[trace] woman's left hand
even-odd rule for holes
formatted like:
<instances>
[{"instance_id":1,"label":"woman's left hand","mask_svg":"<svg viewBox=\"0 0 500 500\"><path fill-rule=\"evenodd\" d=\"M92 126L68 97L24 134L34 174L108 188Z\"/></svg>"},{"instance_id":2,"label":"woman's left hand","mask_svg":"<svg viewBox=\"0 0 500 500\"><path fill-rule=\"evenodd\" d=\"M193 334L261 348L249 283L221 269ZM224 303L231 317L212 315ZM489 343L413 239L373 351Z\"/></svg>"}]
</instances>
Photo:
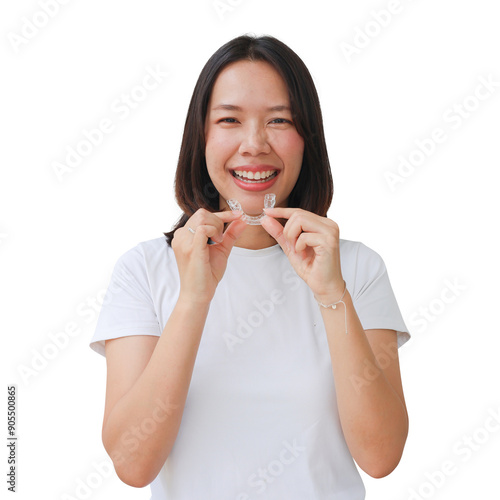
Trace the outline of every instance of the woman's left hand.
<instances>
[{"instance_id":1,"label":"woman's left hand","mask_svg":"<svg viewBox=\"0 0 500 500\"><path fill-rule=\"evenodd\" d=\"M344 290L344 282L341 271L339 245L339 229L337 224L329 218L320 216L299 208L291 208L277 207L272 209L265 209L266 217L262 218L261 223L265 230L279 243L297 274L305 281L319 300L324 303L332 303L339 299ZM288 219L283 227L276 219Z\"/></svg>"}]
</instances>

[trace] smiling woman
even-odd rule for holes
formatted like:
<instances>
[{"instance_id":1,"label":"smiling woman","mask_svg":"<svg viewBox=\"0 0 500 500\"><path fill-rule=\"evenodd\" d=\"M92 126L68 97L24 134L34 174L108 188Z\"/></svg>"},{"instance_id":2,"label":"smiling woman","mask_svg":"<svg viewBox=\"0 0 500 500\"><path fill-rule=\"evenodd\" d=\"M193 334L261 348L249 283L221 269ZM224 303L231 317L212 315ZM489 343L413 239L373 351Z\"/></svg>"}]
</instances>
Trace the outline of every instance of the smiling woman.
<instances>
[{"instance_id":1,"label":"smiling woman","mask_svg":"<svg viewBox=\"0 0 500 500\"><path fill-rule=\"evenodd\" d=\"M224 210L228 198L237 197L246 213L258 213L262 208L262 194L272 187L277 196L277 206L288 206L288 196L297 182L303 160L304 142L293 122L287 87L279 73L268 62L243 60L233 63L223 69L218 76L209 101L205 129L206 146L205 157L210 178L220 196L219 209ZM223 102L236 103L228 105Z\"/></svg>"},{"instance_id":2,"label":"smiling woman","mask_svg":"<svg viewBox=\"0 0 500 500\"><path fill-rule=\"evenodd\" d=\"M317 92L305 64L289 47L271 36L244 36L233 39L216 51L204 67L194 89L187 116L175 180L176 199L183 213L171 231L158 238L142 242L119 258L112 275L109 297L105 299L90 347L106 356L108 372L102 438L120 479L136 488L151 484L154 500L282 498L289 500L363 500L366 491L355 463L373 477L384 477L398 465L406 441L408 422L398 360L398 348L411 337L402 318L382 257L360 242L340 239L338 225L326 215L334 192Z\"/></svg>"}]
</instances>

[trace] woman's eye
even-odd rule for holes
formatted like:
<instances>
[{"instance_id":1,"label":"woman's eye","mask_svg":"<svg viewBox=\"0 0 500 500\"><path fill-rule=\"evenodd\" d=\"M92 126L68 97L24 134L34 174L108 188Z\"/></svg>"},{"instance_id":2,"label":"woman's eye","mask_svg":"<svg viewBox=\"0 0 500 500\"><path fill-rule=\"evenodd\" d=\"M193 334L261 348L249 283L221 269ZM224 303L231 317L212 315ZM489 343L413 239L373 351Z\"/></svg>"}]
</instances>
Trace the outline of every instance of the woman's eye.
<instances>
[{"instance_id":1,"label":"woman's eye","mask_svg":"<svg viewBox=\"0 0 500 500\"><path fill-rule=\"evenodd\" d=\"M277 118L277 119L272 120L272 122L277 122L279 124L286 123L291 123L289 124L293 123L289 120L281 118Z\"/></svg>"},{"instance_id":2,"label":"woman's eye","mask_svg":"<svg viewBox=\"0 0 500 500\"><path fill-rule=\"evenodd\" d=\"M276 118L278 119L274 119L269 123L282 124L293 124L290 120L282 118ZM238 122L237 119L233 118L223 118L219 120L218 119L217 123L226 123L233 124Z\"/></svg>"}]
</instances>

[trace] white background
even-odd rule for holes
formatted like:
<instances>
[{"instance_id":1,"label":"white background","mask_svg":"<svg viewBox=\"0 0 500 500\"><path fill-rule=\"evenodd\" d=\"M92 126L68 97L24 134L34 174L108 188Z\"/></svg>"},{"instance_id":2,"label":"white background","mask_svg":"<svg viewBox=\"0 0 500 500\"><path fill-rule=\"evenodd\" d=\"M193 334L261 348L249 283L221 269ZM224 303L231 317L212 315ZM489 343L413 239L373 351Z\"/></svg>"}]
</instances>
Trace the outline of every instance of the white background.
<instances>
[{"instance_id":1,"label":"white background","mask_svg":"<svg viewBox=\"0 0 500 500\"><path fill-rule=\"evenodd\" d=\"M335 186L334 200L328 215L339 224L342 238L362 241L383 256L398 302L413 338L399 351L406 400L410 417L410 431L403 458L391 476L376 480L362 473L369 500L494 498L498 493L500 425L488 417L500 413L497 306L499 273L498 202L500 75L498 4L495 0L403 0L384 27L373 16L398 2L372 1L221 0L228 10L218 13L212 1L66 1L42 27L26 27L31 22L44 23L40 1L2 2L0 18L1 87L0 274L2 350L6 369L1 410L5 416L6 385L18 385L18 499L77 499L77 484L90 480L92 499L149 499L149 487L137 490L120 482L115 473L97 475L92 462L109 462L100 437L105 391L105 359L88 348L98 315L87 305L102 298L117 258L139 242L161 236L181 215L173 197L173 180L188 103L199 72L212 53L225 42L244 33L272 34L294 49L310 69L320 95ZM114 129L75 167L58 179L53 164L65 161L68 147L75 147L104 117L113 121ZM418 140L430 139L435 128L442 128L447 137L391 190L385 172L397 173L400 155L408 159ZM124 120L112 103L141 83L148 66L169 73ZM63 332L73 322L80 330L55 352L50 335ZM473 98L481 78L497 83L482 101ZM437 473L445 461L453 463L453 473L443 477ZM40 367L27 378L19 370L31 366L36 358ZM468 107L468 118L457 119L456 105ZM459 289L445 291L448 303L441 302L441 293L455 281ZM341 43L359 47L347 58ZM432 320L421 317L423 307L431 308ZM370 32L362 49L362 31ZM1 458L7 470L6 447ZM40 361L42 352L53 358Z\"/></svg>"}]
</instances>

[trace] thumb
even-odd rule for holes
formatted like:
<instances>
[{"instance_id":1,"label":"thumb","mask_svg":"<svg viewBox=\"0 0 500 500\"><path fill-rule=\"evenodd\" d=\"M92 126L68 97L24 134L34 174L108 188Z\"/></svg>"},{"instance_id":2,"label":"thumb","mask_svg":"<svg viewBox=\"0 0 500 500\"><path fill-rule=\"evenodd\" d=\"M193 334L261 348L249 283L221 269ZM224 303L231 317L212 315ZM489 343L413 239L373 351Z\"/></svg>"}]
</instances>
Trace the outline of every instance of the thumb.
<instances>
[{"instance_id":1,"label":"thumb","mask_svg":"<svg viewBox=\"0 0 500 500\"><path fill-rule=\"evenodd\" d=\"M223 248L229 252L238 238L242 233L245 229L247 225L245 221L241 219L238 219L231 222L228 226L226 230L223 234L223 242L219 245L223 246Z\"/></svg>"},{"instance_id":2,"label":"thumb","mask_svg":"<svg viewBox=\"0 0 500 500\"><path fill-rule=\"evenodd\" d=\"M276 240L283 250L286 255L288 256L290 249L288 242L283 234L283 227L276 219L271 216L266 215L261 219L261 224L268 233Z\"/></svg>"}]
</instances>

